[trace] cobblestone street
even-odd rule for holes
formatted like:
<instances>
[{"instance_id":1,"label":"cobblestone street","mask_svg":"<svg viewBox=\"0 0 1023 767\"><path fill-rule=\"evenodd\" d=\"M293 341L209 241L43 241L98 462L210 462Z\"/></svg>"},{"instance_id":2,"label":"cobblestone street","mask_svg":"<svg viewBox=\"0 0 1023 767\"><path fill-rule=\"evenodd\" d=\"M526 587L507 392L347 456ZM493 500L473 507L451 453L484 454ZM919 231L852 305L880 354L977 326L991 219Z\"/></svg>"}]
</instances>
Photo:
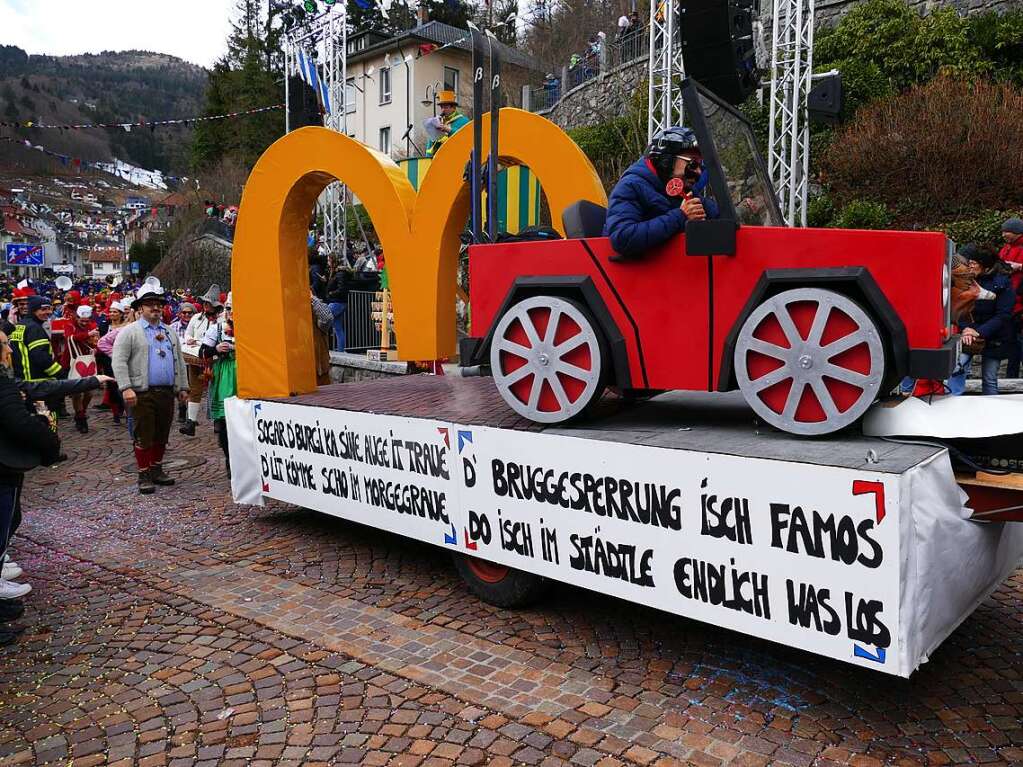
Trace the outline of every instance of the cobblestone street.
<instances>
[{"instance_id":1,"label":"cobblestone street","mask_svg":"<svg viewBox=\"0 0 1023 767\"><path fill-rule=\"evenodd\" d=\"M491 608L468 593L443 550L276 502L263 509L234 506L210 424L204 420L195 439L173 434L166 467L179 484L140 498L127 434L94 410L88 436L60 423L70 461L27 475L25 520L11 551L32 584L20 641L0 654L0 765L257 765L313 764L472 765L902 765L1023 764L1023 577L1018 573L982 604L909 681L883 675L560 584L537 607L513 611Z\"/></svg>"}]
</instances>

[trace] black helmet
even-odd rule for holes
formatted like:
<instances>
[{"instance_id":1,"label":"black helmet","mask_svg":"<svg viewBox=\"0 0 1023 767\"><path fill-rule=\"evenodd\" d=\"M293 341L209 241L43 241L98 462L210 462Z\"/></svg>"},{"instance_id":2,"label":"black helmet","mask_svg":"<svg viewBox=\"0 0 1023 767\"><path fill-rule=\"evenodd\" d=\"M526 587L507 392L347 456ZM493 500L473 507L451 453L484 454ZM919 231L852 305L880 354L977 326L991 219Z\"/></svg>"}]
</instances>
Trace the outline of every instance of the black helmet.
<instances>
[{"instance_id":1,"label":"black helmet","mask_svg":"<svg viewBox=\"0 0 1023 767\"><path fill-rule=\"evenodd\" d=\"M694 149L699 150L698 142L695 134L691 129L680 126L673 126L656 133L647 147L644 154L648 157L653 158L666 155L675 156L683 152L690 151Z\"/></svg>"},{"instance_id":2,"label":"black helmet","mask_svg":"<svg viewBox=\"0 0 1023 767\"><path fill-rule=\"evenodd\" d=\"M649 158L662 182L666 183L671 176L675 157L683 152L700 151L696 135L691 129L681 126L672 126L656 133L648 145L644 153L645 157Z\"/></svg>"}]
</instances>

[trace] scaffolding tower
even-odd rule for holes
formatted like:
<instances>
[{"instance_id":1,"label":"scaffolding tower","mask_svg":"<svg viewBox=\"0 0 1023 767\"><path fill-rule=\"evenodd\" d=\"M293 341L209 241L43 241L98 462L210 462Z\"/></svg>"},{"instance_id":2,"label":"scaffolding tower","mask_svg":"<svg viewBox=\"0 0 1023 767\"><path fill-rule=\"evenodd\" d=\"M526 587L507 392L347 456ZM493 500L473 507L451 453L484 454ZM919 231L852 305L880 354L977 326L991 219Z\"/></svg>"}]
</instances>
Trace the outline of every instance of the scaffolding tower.
<instances>
[{"instance_id":1,"label":"scaffolding tower","mask_svg":"<svg viewBox=\"0 0 1023 767\"><path fill-rule=\"evenodd\" d=\"M812 82L812 59L814 16L814 0L774 0L773 7L770 96L768 171L777 191L783 215L790 226L805 226L807 217L809 155L809 124L806 105Z\"/></svg>"},{"instance_id":2,"label":"scaffolding tower","mask_svg":"<svg viewBox=\"0 0 1023 767\"><path fill-rule=\"evenodd\" d=\"M302 49L307 55L315 53L318 75L326 87L330 106L325 115L324 127L347 135L347 106L345 102L347 75L347 11L345 3L338 3L297 29L283 37L285 69L286 132L290 132L290 97L289 80L299 70L297 52ZM347 188L339 182L333 182L324 189L319 198L318 207L324 222L324 241L331 254L340 255L346 254Z\"/></svg>"},{"instance_id":3,"label":"scaffolding tower","mask_svg":"<svg viewBox=\"0 0 1023 767\"><path fill-rule=\"evenodd\" d=\"M680 125L683 121L683 108L680 84L685 75L683 57L681 27L682 20L676 0L652 0L650 8L649 38L648 119L648 141L659 131L674 125Z\"/></svg>"}]
</instances>

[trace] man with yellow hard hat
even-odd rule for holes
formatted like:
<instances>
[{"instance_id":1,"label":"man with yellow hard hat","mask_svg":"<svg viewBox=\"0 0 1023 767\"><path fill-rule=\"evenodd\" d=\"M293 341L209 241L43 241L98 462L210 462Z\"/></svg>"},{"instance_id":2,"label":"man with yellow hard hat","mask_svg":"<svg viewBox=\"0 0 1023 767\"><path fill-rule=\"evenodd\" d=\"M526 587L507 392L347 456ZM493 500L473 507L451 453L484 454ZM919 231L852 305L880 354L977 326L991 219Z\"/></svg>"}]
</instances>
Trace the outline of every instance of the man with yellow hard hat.
<instances>
[{"instance_id":1,"label":"man with yellow hard hat","mask_svg":"<svg viewBox=\"0 0 1023 767\"><path fill-rule=\"evenodd\" d=\"M440 116L433 121L433 126L442 134L428 145L426 155L432 158L446 140L463 127L469 123L469 119L458 110L457 96L453 90L444 90L439 92L438 101L438 106L440 110Z\"/></svg>"}]
</instances>

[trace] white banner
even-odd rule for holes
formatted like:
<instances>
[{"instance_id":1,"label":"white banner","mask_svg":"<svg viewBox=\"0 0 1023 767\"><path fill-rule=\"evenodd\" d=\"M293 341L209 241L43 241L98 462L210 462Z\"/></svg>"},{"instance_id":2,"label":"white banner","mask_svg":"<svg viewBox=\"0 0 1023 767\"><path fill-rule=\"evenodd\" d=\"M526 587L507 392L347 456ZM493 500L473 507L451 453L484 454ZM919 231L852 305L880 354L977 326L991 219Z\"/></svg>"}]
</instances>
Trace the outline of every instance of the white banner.
<instances>
[{"instance_id":1,"label":"white banner","mask_svg":"<svg viewBox=\"0 0 1023 767\"><path fill-rule=\"evenodd\" d=\"M900 658L900 615L899 475L660 448L261 401L253 406L263 494L548 577L885 672L908 675L916 665Z\"/></svg>"}]
</instances>

